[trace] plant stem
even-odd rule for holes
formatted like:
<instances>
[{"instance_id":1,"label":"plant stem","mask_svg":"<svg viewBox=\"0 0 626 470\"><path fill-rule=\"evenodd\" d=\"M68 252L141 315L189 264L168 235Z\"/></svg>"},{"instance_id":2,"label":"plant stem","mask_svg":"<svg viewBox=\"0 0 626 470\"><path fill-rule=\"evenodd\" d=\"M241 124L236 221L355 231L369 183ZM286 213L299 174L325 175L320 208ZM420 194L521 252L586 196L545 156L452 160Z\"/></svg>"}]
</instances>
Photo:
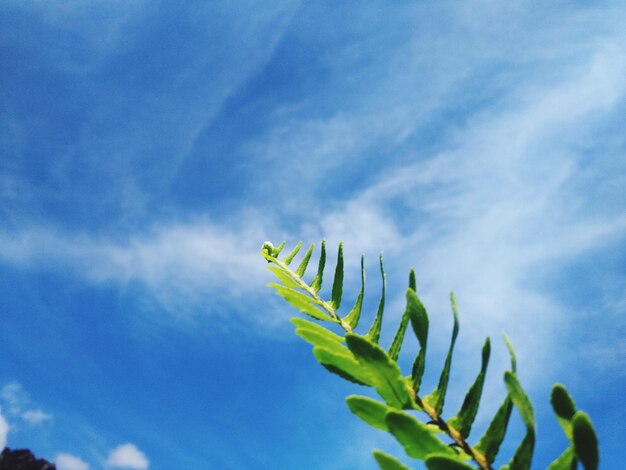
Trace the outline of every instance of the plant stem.
<instances>
[{"instance_id":1,"label":"plant stem","mask_svg":"<svg viewBox=\"0 0 626 470\"><path fill-rule=\"evenodd\" d=\"M423 401L416 393L415 396L415 401L439 428L443 431L461 447L479 466L482 470L494 470L482 453L472 447L462 436L458 430L451 426L431 407L425 403Z\"/></svg>"}]
</instances>

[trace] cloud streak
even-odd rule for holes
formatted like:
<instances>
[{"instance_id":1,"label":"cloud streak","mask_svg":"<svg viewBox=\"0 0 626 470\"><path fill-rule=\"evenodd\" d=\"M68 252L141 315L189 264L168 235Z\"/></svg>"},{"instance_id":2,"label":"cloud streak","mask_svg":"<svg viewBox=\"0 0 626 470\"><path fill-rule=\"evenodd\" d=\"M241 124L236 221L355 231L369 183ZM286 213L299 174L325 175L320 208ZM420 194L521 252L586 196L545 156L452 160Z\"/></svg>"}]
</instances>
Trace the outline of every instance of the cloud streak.
<instances>
[{"instance_id":1,"label":"cloud streak","mask_svg":"<svg viewBox=\"0 0 626 470\"><path fill-rule=\"evenodd\" d=\"M219 299L236 298L259 289L259 281L263 272L263 264L258 262L259 240L266 239L264 229L251 224L237 230L232 227L216 225L206 221L200 221L196 223L164 225L150 233L130 237L123 241L114 241L104 238L61 234L46 228L35 229L15 234L0 234L0 258L26 268L49 266L53 268L64 266L74 269L77 274L96 284L111 282L124 286L130 283L138 283L165 308L173 312L182 310L183 315L195 309L208 308Z\"/></svg>"}]
</instances>

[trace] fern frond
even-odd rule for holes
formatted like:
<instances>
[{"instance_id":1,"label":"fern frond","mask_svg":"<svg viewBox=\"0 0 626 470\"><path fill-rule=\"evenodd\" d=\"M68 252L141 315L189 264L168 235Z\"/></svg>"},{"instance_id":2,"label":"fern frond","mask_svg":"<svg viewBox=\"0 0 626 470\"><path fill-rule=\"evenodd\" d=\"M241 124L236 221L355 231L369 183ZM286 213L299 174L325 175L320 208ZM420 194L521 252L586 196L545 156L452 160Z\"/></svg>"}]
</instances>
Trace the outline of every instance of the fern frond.
<instances>
[{"instance_id":1,"label":"fern frond","mask_svg":"<svg viewBox=\"0 0 626 470\"><path fill-rule=\"evenodd\" d=\"M392 433L410 457L422 459L429 470L465 470L473 468L466 460L471 459L480 469L490 470L504 439L513 408L517 409L526 427L526 434L504 470L526 470L530 468L536 439L535 420L533 407L516 377L517 360L513 346L507 336L503 335L511 360L511 370L505 373L504 379L508 394L478 443L473 447L468 441L481 399L491 350L489 337L483 346L481 368L456 415L447 420L442 416L455 346L459 331L459 320L455 297L450 294L454 324L448 350L436 389L428 396L420 396L420 387L424 372L429 329L429 316L416 291L417 282L414 270L410 270L405 309L388 352L379 346L386 291L386 277L381 253L380 260L382 291L375 318L367 334L363 336L355 333L362 315L365 290L364 258L361 258L361 287L351 310L342 317L338 312L342 300L344 276L343 244L339 244L330 299L324 299L320 294L326 261L326 247L323 239L317 272L309 284L303 279L315 247L312 243L294 272L289 266L303 247L300 242L281 261L278 257L286 244L275 248L269 241L263 244L261 254L270 264L268 268L278 279L279 283L270 284L276 292L295 308L316 320L339 325L343 330L343 335L336 334L321 324L299 318L292 319L298 336L313 346L313 355L327 370L357 384L374 387L383 402L366 397L350 396L346 401L351 411L370 426ZM579 462L588 470L597 470L599 458L597 437L588 415L577 410L565 387L556 384L552 392L551 401L559 422L571 445L550 465L549 470L571 470ZM410 377L404 377L397 362L410 323L419 347ZM373 455L382 470L407 470L398 459L376 450ZM404 410L420 410L428 416L429 422L423 423ZM447 437L452 443L443 441L440 436Z\"/></svg>"}]
</instances>

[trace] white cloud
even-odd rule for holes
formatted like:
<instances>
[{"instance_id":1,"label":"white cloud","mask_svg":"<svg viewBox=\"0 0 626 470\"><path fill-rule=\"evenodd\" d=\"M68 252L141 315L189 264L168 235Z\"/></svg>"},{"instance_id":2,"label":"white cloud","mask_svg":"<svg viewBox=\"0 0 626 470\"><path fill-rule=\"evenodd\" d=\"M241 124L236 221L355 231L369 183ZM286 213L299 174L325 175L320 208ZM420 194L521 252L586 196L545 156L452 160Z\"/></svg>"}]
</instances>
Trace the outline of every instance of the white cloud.
<instances>
[{"instance_id":1,"label":"white cloud","mask_svg":"<svg viewBox=\"0 0 626 470\"><path fill-rule=\"evenodd\" d=\"M10 414L15 415L19 414L24 403L28 401L28 397L19 383L15 382L5 384L0 391L0 398L6 405Z\"/></svg>"},{"instance_id":2,"label":"white cloud","mask_svg":"<svg viewBox=\"0 0 626 470\"><path fill-rule=\"evenodd\" d=\"M107 459L107 465L116 468L127 468L141 470L147 469L149 465L149 462L145 455L133 444L129 443L119 446L111 451Z\"/></svg>"},{"instance_id":3,"label":"white cloud","mask_svg":"<svg viewBox=\"0 0 626 470\"><path fill-rule=\"evenodd\" d=\"M4 449L6 446L7 440L7 436L10 428L9 425L1 413L0 414L0 449Z\"/></svg>"},{"instance_id":4,"label":"white cloud","mask_svg":"<svg viewBox=\"0 0 626 470\"><path fill-rule=\"evenodd\" d=\"M84 461L78 457L66 453L62 453L57 455L55 462L57 470L89 470L89 464Z\"/></svg>"},{"instance_id":5,"label":"white cloud","mask_svg":"<svg viewBox=\"0 0 626 470\"><path fill-rule=\"evenodd\" d=\"M0 233L0 259L27 267L34 265L63 265L72 267L80 274L97 283L113 281L123 285L134 282L139 283L165 308L172 312L184 314L194 311L210 312L213 304L220 301L224 295L240 296L247 292L258 290L262 285L263 264L259 262L260 244L267 238L263 229L249 218L246 227L221 226L204 221L181 224L164 225L150 233L131 236L124 241L116 241L92 237L61 234L46 228L27 230L16 234Z\"/></svg>"},{"instance_id":6,"label":"white cloud","mask_svg":"<svg viewBox=\"0 0 626 470\"><path fill-rule=\"evenodd\" d=\"M30 402L30 398L27 392L23 388L21 384L17 382L11 382L3 386L0 390L0 401L7 407L8 413L12 419L20 419L31 425L38 425L45 421L52 419L52 415L39 409L25 409Z\"/></svg>"},{"instance_id":7,"label":"white cloud","mask_svg":"<svg viewBox=\"0 0 626 470\"><path fill-rule=\"evenodd\" d=\"M38 410L27 410L23 412L21 416L23 420L27 422L32 425L37 425L52 419L52 415L41 410L37 409Z\"/></svg>"},{"instance_id":8,"label":"white cloud","mask_svg":"<svg viewBox=\"0 0 626 470\"><path fill-rule=\"evenodd\" d=\"M587 251L615 242L626 233L626 217L607 205L604 213L588 209L587 173L579 170L584 162L578 150L596 124L622 100L626 91L626 59L615 47L600 46L578 69L574 76L540 89L520 84L513 94L516 98L475 119L455 136L454 147L428 160L395 169L334 211L319 215L319 224L305 229L336 242L342 239L366 254L377 248L384 248L388 274L400 269L399 279L413 262L416 266L421 288L429 305L443 305L450 289L457 292L466 338L476 338L475 343L481 342L486 333L496 337L504 328L519 344L520 355L527 365L540 360L556 342L555 324L565 312L556 299L532 282L544 266L555 266ZM525 374L544 374L549 363L543 368L527 368ZM610 184L611 175L602 175L605 183ZM441 328L441 322L433 322L433 329Z\"/></svg>"}]
</instances>

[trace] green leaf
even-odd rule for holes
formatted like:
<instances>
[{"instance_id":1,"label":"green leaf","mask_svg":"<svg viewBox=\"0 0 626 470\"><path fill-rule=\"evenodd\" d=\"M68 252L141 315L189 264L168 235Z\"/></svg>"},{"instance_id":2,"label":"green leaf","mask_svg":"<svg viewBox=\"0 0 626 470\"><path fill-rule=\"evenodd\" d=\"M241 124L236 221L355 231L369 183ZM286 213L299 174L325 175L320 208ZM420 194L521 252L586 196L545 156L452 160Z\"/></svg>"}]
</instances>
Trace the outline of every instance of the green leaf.
<instances>
[{"instance_id":1,"label":"green leaf","mask_svg":"<svg viewBox=\"0 0 626 470\"><path fill-rule=\"evenodd\" d=\"M391 345L388 351L388 354L392 360L397 361L401 347L404 340L405 333L409 323L410 318L408 310L405 310Z\"/></svg>"},{"instance_id":2,"label":"green leaf","mask_svg":"<svg viewBox=\"0 0 626 470\"><path fill-rule=\"evenodd\" d=\"M535 421L533 407L513 372L507 371L505 374L505 381L510 397L521 416L523 421L527 428L527 432L522 442L518 448L509 464L510 470L526 470L530 468L535 442Z\"/></svg>"},{"instance_id":3,"label":"green leaf","mask_svg":"<svg viewBox=\"0 0 626 470\"><path fill-rule=\"evenodd\" d=\"M576 462L573 449L569 447L556 460L551 463L547 470L576 470Z\"/></svg>"},{"instance_id":4,"label":"green leaf","mask_svg":"<svg viewBox=\"0 0 626 470\"><path fill-rule=\"evenodd\" d=\"M375 450L373 454L381 470L410 470L409 467L404 466L402 463L395 458L381 451Z\"/></svg>"},{"instance_id":5,"label":"green leaf","mask_svg":"<svg viewBox=\"0 0 626 470\"><path fill-rule=\"evenodd\" d=\"M485 433L481 438L475 448L484 455L489 463L492 464L496 457L506 432L512 411L513 403L509 395L507 396L494 417ZM508 337L503 333L504 340L510 355L511 363L511 370L514 375L516 369L516 357L514 349ZM504 469L508 466L503 466L502 469Z\"/></svg>"},{"instance_id":6,"label":"green leaf","mask_svg":"<svg viewBox=\"0 0 626 470\"><path fill-rule=\"evenodd\" d=\"M343 320L354 330L357 326L360 318L361 313L364 294L365 282L364 259L362 255L361 260L361 288L358 295L354 306L349 313Z\"/></svg>"},{"instance_id":7,"label":"green leaf","mask_svg":"<svg viewBox=\"0 0 626 470\"><path fill-rule=\"evenodd\" d=\"M495 415L487 429L476 446L476 449L484 455L489 463L492 464L496 457L502 442L505 436L512 409L512 402L508 396L507 396Z\"/></svg>"},{"instance_id":8,"label":"green leaf","mask_svg":"<svg viewBox=\"0 0 626 470\"><path fill-rule=\"evenodd\" d=\"M552 389L551 396L551 403L559 423L568 439L572 440L572 425L571 421L576 411L575 403L563 385L559 384L555 384Z\"/></svg>"},{"instance_id":9,"label":"green leaf","mask_svg":"<svg viewBox=\"0 0 626 470\"><path fill-rule=\"evenodd\" d=\"M321 245L321 252L318 264L318 270L316 275L311 284L312 289L317 293L321 289L323 278L323 273L325 265L326 257L325 240L322 240Z\"/></svg>"},{"instance_id":10,"label":"green leaf","mask_svg":"<svg viewBox=\"0 0 626 470\"><path fill-rule=\"evenodd\" d=\"M409 288L416 292L417 283L416 282L416 275L414 269L412 269L410 270L409 279Z\"/></svg>"},{"instance_id":11,"label":"green leaf","mask_svg":"<svg viewBox=\"0 0 626 470\"><path fill-rule=\"evenodd\" d=\"M412 321L411 316L414 312L409 309L408 293L407 295L407 306L403 315L399 326L388 352L389 356L394 360L397 360L401 347L403 343L405 334L409 321ZM409 288L415 295L415 275L414 270L411 270L409 278ZM414 297L417 298L416 294Z\"/></svg>"},{"instance_id":12,"label":"green leaf","mask_svg":"<svg viewBox=\"0 0 626 470\"><path fill-rule=\"evenodd\" d=\"M517 363L515 351L513 346L510 340L506 334L502 333L504 340L510 355L511 363L511 371L516 374L516 367Z\"/></svg>"},{"instance_id":13,"label":"green leaf","mask_svg":"<svg viewBox=\"0 0 626 470\"><path fill-rule=\"evenodd\" d=\"M523 390L515 375L511 372L507 371L504 376L506 385L512 400L519 412L527 428L534 430L535 426L534 410L530 401Z\"/></svg>"},{"instance_id":14,"label":"green leaf","mask_svg":"<svg viewBox=\"0 0 626 470\"><path fill-rule=\"evenodd\" d=\"M285 241L284 241L277 247L273 247L272 249L271 256L275 258L278 258L279 255L285 246Z\"/></svg>"},{"instance_id":15,"label":"green leaf","mask_svg":"<svg viewBox=\"0 0 626 470\"><path fill-rule=\"evenodd\" d=\"M389 430L404 448L407 454L411 457L419 459L424 459L431 454L441 454L456 455L455 451L450 448L440 440L430 430L426 425L414 419L412 416L402 412L392 411L386 415L386 420Z\"/></svg>"},{"instance_id":16,"label":"green leaf","mask_svg":"<svg viewBox=\"0 0 626 470\"><path fill-rule=\"evenodd\" d=\"M341 242L339 245L337 259L332 290L332 303L335 310L338 310L340 306L342 295L343 281L343 277L344 273L343 270L344 266L343 251L343 245Z\"/></svg>"},{"instance_id":17,"label":"green leaf","mask_svg":"<svg viewBox=\"0 0 626 470\"><path fill-rule=\"evenodd\" d=\"M581 462L586 470L597 470L599 461L598 439L591 421L588 415L581 411L579 411L574 414L572 421L572 430L575 454L577 459Z\"/></svg>"},{"instance_id":18,"label":"green leaf","mask_svg":"<svg viewBox=\"0 0 626 470\"><path fill-rule=\"evenodd\" d=\"M507 396L493 418L488 428L477 444L476 449L484 455L489 463L492 464L498 453L501 445L504 439L512 411L513 403L509 395ZM514 349L508 337L503 333L504 340L510 355L512 374L516 369L516 358Z\"/></svg>"},{"instance_id":19,"label":"green leaf","mask_svg":"<svg viewBox=\"0 0 626 470\"><path fill-rule=\"evenodd\" d=\"M324 337L324 342L346 343L343 337L338 335L319 324L307 320L302 318L297 317L290 320L296 327L296 332L304 339L314 345L322 345L311 341L310 341L298 332L298 331L302 332L307 331L318 337Z\"/></svg>"},{"instance_id":20,"label":"green leaf","mask_svg":"<svg viewBox=\"0 0 626 470\"><path fill-rule=\"evenodd\" d=\"M330 371L349 381L363 385L372 385L372 382L368 374L350 352L350 351L344 348L331 350L317 345L313 350L314 355L320 364Z\"/></svg>"},{"instance_id":21,"label":"green leaf","mask_svg":"<svg viewBox=\"0 0 626 470\"><path fill-rule=\"evenodd\" d=\"M270 270L286 287L291 288L298 288L299 286L297 282L296 282L288 271L278 265L268 265L268 270Z\"/></svg>"},{"instance_id":22,"label":"green leaf","mask_svg":"<svg viewBox=\"0 0 626 470\"><path fill-rule=\"evenodd\" d=\"M482 350L482 359L481 368L479 373L466 395L460 410L456 415L448 421L451 426L458 430L462 437L466 439L469 435L478 410L489 360L490 354L490 340L487 338Z\"/></svg>"},{"instance_id":23,"label":"green leaf","mask_svg":"<svg viewBox=\"0 0 626 470\"><path fill-rule=\"evenodd\" d=\"M427 457L425 462L426 466L429 470L474 470L474 467L460 461L456 458L451 457L448 455L434 454Z\"/></svg>"},{"instance_id":24,"label":"green leaf","mask_svg":"<svg viewBox=\"0 0 626 470\"><path fill-rule=\"evenodd\" d=\"M439 416L443 409L448 385L451 366L452 357L455 344L459 330L459 325L458 312L455 298L453 292L450 295L454 321L450 347L444 363L444 367L441 374L437 388L428 396L424 397L424 401L434 409Z\"/></svg>"},{"instance_id":25,"label":"green leaf","mask_svg":"<svg viewBox=\"0 0 626 470\"><path fill-rule=\"evenodd\" d=\"M314 330L307 328L296 328L295 333L299 336L305 341L315 346L321 346L330 349L334 346L342 344L341 342L342 338L327 330L324 334L319 330ZM337 341L334 337L338 337Z\"/></svg>"},{"instance_id":26,"label":"green leaf","mask_svg":"<svg viewBox=\"0 0 626 470\"><path fill-rule=\"evenodd\" d=\"M302 312L316 319L324 321L335 321L329 314L314 306L320 304L303 293L294 289L288 288L278 284L269 284L269 286L274 288L279 295L285 299L288 303Z\"/></svg>"},{"instance_id":27,"label":"green leaf","mask_svg":"<svg viewBox=\"0 0 626 470\"><path fill-rule=\"evenodd\" d=\"M425 359L429 325L429 319L425 308L414 290L409 287L406 293L407 301L407 311L409 315L413 330L418 340L420 347L419 352L414 362L411 375L414 391L418 393L425 367Z\"/></svg>"},{"instance_id":28,"label":"green leaf","mask_svg":"<svg viewBox=\"0 0 626 470\"><path fill-rule=\"evenodd\" d=\"M284 260L284 264L288 266L299 251L301 249L302 245L302 241L299 241L292 251L286 256Z\"/></svg>"},{"instance_id":29,"label":"green leaf","mask_svg":"<svg viewBox=\"0 0 626 470\"><path fill-rule=\"evenodd\" d=\"M375 320L370 329L367 336L375 343L378 343L379 340L382 323L383 314L385 302L386 286L386 275L384 270L383 261L383 256L381 252L379 259L380 268L382 280L382 294L380 299L376 316Z\"/></svg>"},{"instance_id":30,"label":"green leaf","mask_svg":"<svg viewBox=\"0 0 626 470\"><path fill-rule=\"evenodd\" d=\"M346 398L348 406L352 412L372 427L387 431L388 429L385 419L387 412L394 410L385 404L371 398L362 396L351 395Z\"/></svg>"},{"instance_id":31,"label":"green leaf","mask_svg":"<svg viewBox=\"0 0 626 470\"><path fill-rule=\"evenodd\" d=\"M510 470L526 470L530 469L535 442L535 434L528 431L508 465L504 466L503 469Z\"/></svg>"},{"instance_id":32,"label":"green leaf","mask_svg":"<svg viewBox=\"0 0 626 470\"><path fill-rule=\"evenodd\" d=\"M313 244L312 244L307 251L304 256L295 272L297 276L301 277L303 276L305 272L312 254L315 245Z\"/></svg>"},{"instance_id":33,"label":"green leaf","mask_svg":"<svg viewBox=\"0 0 626 470\"><path fill-rule=\"evenodd\" d=\"M346 340L348 347L358 361L371 379L371 383L376 389L380 396L391 406L395 408L414 408L414 403L409 389L403 378L397 363L388 356L383 349L366 338L349 332L346 336Z\"/></svg>"}]
</instances>

